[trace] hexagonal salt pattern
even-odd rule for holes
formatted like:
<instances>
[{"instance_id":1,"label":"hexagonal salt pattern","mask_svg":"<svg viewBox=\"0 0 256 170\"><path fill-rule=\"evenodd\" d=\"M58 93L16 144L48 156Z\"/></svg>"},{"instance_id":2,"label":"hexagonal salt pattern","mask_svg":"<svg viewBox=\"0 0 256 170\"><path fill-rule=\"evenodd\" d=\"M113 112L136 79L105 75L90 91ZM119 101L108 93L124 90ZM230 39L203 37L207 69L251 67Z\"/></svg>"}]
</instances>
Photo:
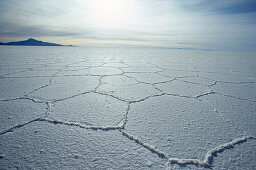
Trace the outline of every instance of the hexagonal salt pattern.
<instances>
[{"instance_id":1,"label":"hexagonal salt pattern","mask_svg":"<svg viewBox=\"0 0 256 170\"><path fill-rule=\"evenodd\" d=\"M126 103L118 100L109 96L97 94L98 93L90 93L82 95L60 102L56 102L52 110L51 118L59 120L68 121L78 122L90 125L101 126L114 126L118 124L123 118L126 113L127 105Z\"/></svg>"},{"instance_id":2,"label":"hexagonal salt pattern","mask_svg":"<svg viewBox=\"0 0 256 170\"><path fill-rule=\"evenodd\" d=\"M0 169L255 169L255 143L256 139L255 92L255 57L250 53L236 53L217 51L182 50L149 48L88 48L76 47L69 48L49 47L0 47Z\"/></svg>"},{"instance_id":3,"label":"hexagonal salt pattern","mask_svg":"<svg viewBox=\"0 0 256 170\"><path fill-rule=\"evenodd\" d=\"M246 132L241 133L245 133L249 135L256 135L255 127L256 117L255 111L256 109L256 103L254 102L243 100L237 99L232 97L222 96L217 94L213 94L211 95L202 97L201 100L206 102L213 107L218 114L222 116L228 121L233 123L236 127L237 128Z\"/></svg>"},{"instance_id":4,"label":"hexagonal salt pattern","mask_svg":"<svg viewBox=\"0 0 256 170\"><path fill-rule=\"evenodd\" d=\"M127 73L124 75L128 75L127 76L135 78L138 82L147 83L153 84L169 81L173 79L156 73Z\"/></svg>"},{"instance_id":5,"label":"hexagonal salt pattern","mask_svg":"<svg viewBox=\"0 0 256 170\"><path fill-rule=\"evenodd\" d=\"M142 83L139 83L128 77L123 77L118 76L120 77L115 77L115 82L114 84L119 84L116 86L112 84L114 83L112 83L110 84L112 78L111 77L109 81L108 78L109 77L102 79L104 80L102 81L107 83L102 83L97 90L99 92L115 96L123 100L130 101L134 101L141 100L150 96L155 95L161 94L161 92L153 87L154 86ZM121 85L125 83L127 85Z\"/></svg>"},{"instance_id":6,"label":"hexagonal salt pattern","mask_svg":"<svg viewBox=\"0 0 256 170\"><path fill-rule=\"evenodd\" d=\"M185 82L176 80L172 81L164 83L156 84L156 87L162 91L163 92L169 94L177 95L179 96L196 97L202 95L203 95L210 92L210 89L207 87L200 85L192 83Z\"/></svg>"},{"instance_id":7,"label":"hexagonal salt pattern","mask_svg":"<svg viewBox=\"0 0 256 170\"><path fill-rule=\"evenodd\" d=\"M22 97L32 92L37 89L41 88L43 86L47 85L49 82L49 78L43 78L39 77L41 78L6 78L0 79L0 100L6 99L10 99Z\"/></svg>"},{"instance_id":8,"label":"hexagonal salt pattern","mask_svg":"<svg viewBox=\"0 0 256 170\"><path fill-rule=\"evenodd\" d=\"M106 132L102 131L86 130L76 127L51 124L43 122L34 122L11 133L0 136L1 149L0 152L1 157L0 162L1 168L6 169L85 169L160 169L164 169L165 161L144 148L141 147L135 143L124 137L117 131L108 131Z\"/></svg>"},{"instance_id":9,"label":"hexagonal salt pattern","mask_svg":"<svg viewBox=\"0 0 256 170\"><path fill-rule=\"evenodd\" d=\"M250 169L255 169L256 165L256 161L255 157L256 153L255 147L256 149L256 140L249 140L245 142L247 143L241 143L241 145L237 145L237 146L231 149L218 154L214 160L213 163L213 168L216 169L240 169L237 167L244 167L241 169L252 170Z\"/></svg>"},{"instance_id":10,"label":"hexagonal salt pattern","mask_svg":"<svg viewBox=\"0 0 256 170\"><path fill-rule=\"evenodd\" d=\"M35 117L44 116L44 115L46 112L47 107L45 104L41 103L35 103L29 100L24 100L26 99L22 100L16 100L4 101L0 101L0 113L1 117L0 118L0 131L10 128L18 124L26 122L31 120L35 118Z\"/></svg>"},{"instance_id":11,"label":"hexagonal salt pattern","mask_svg":"<svg viewBox=\"0 0 256 170\"><path fill-rule=\"evenodd\" d=\"M238 84L230 83L218 83L212 87L210 88L214 91L218 93L230 96L234 96L234 97L247 100L256 102L256 95L255 97L256 91L256 83L236 83Z\"/></svg>"},{"instance_id":12,"label":"hexagonal salt pattern","mask_svg":"<svg viewBox=\"0 0 256 170\"><path fill-rule=\"evenodd\" d=\"M98 86L99 82L98 77L96 76L85 76L81 77L77 76L70 76L66 77L58 77L54 78L48 86L37 91L31 94L30 95L30 96L43 99L46 100L57 100L70 97L79 94L90 91L92 91Z\"/></svg>"},{"instance_id":13,"label":"hexagonal salt pattern","mask_svg":"<svg viewBox=\"0 0 256 170\"><path fill-rule=\"evenodd\" d=\"M216 114L212 108L204 103L194 99L183 98L170 96L162 96L160 97L155 97L138 103L132 104L128 117L128 121L126 125L126 130L130 133L135 135L143 141L152 145L163 151L171 157L184 158L203 159L208 150L216 146L229 141L240 136L238 131L232 129L231 125L227 124L218 114Z\"/></svg>"}]
</instances>

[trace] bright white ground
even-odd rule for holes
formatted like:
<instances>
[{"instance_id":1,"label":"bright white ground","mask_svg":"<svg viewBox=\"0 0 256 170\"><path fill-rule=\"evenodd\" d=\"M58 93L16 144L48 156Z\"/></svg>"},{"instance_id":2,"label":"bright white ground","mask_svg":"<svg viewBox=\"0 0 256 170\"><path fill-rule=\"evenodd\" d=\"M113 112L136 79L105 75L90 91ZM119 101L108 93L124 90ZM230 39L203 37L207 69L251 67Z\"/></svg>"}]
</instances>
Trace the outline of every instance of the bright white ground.
<instances>
[{"instance_id":1,"label":"bright white ground","mask_svg":"<svg viewBox=\"0 0 256 170\"><path fill-rule=\"evenodd\" d=\"M91 48L69 47L0 47L0 169L249 169L256 169L256 53L239 53L189 50L122 48Z\"/></svg>"}]
</instances>

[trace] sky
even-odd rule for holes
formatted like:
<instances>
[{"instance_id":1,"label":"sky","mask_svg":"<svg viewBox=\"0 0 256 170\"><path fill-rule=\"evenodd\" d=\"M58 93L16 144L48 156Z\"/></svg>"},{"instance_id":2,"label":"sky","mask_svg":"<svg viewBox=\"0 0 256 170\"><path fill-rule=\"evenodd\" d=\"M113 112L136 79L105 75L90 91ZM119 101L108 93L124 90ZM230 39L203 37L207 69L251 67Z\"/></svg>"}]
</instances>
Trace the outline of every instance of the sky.
<instances>
[{"instance_id":1,"label":"sky","mask_svg":"<svg viewBox=\"0 0 256 170\"><path fill-rule=\"evenodd\" d=\"M31 37L37 39L50 42L83 46L140 46L157 47L199 49L238 51L256 51L256 0L60 0L0 0L0 41L5 42L23 40Z\"/></svg>"}]
</instances>

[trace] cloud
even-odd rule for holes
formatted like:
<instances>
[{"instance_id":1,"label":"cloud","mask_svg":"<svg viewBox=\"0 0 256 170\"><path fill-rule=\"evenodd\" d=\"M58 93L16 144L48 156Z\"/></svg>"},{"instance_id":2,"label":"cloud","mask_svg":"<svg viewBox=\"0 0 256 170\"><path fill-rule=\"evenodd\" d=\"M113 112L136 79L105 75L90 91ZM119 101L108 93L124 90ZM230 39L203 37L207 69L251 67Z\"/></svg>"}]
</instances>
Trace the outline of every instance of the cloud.
<instances>
[{"instance_id":1,"label":"cloud","mask_svg":"<svg viewBox=\"0 0 256 170\"><path fill-rule=\"evenodd\" d=\"M224 14L232 14L247 13L251 13L256 12L256 1L254 0L213 0L215 1L209 0L196 0L194 1L183 1L179 2L183 7L184 8L197 11L212 12Z\"/></svg>"},{"instance_id":2,"label":"cloud","mask_svg":"<svg viewBox=\"0 0 256 170\"><path fill-rule=\"evenodd\" d=\"M37 25L33 26L14 24L16 23L4 22L0 21L0 26L1 30L0 32L0 36L7 37L15 37L38 36L76 36L80 34L76 32L71 32L66 30L64 31L58 30L54 30L50 28L48 28L44 26L39 26Z\"/></svg>"},{"instance_id":3,"label":"cloud","mask_svg":"<svg viewBox=\"0 0 256 170\"><path fill-rule=\"evenodd\" d=\"M121 13L113 19L105 17L111 10L104 11L106 13L98 14L103 10L105 6L101 4L100 10L92 11L91 6L104 2L101 0L73 0L75 1L63 0L60 2L56 0L22 0L6 0L0 2L0 42L2 37L22 38L23 37L52 37L57 40L67 39L76 42L80 41L79 44L94 44L98 42L115 43L121 42L131 45L131 43L140 44L151 44L156 46L173 47L171 46L191 48L190 47L213 49L231 49L252 50L255 48L256 30L256 1L252 0L238 0L234 1L230 0L217 0L213 1L209 0L187 0L183 1L177 0L128 0L127 6L123 7L126 11ZM126 2L126 0L116 0L119 4L121 1ZM115 0L110 1L114 3Z\"/></svg>"}]
</instances>

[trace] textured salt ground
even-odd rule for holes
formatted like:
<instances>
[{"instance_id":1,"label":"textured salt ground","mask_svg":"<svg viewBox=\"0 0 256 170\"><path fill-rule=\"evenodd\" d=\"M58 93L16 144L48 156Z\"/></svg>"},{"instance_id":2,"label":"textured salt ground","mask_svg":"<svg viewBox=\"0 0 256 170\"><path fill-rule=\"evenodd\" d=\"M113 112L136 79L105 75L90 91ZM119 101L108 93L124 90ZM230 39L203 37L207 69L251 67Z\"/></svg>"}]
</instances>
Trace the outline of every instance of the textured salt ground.
<instances>
[{"instance_id":1,"label":"textured salt ground","mask_svg":"<svg viewBox=\"0 0 256 170\"><path fill-rule=\"evenodd\" d=\"M252 101L256 101L256 91L255 86L256 88L256 83L244 83L240 84L228 83L217 83L216 85L212 87L212 90L218 93L220 93L226 95L234 96L235 97Z\"/></svg>"},{"instance_id":2,"label":"textured salt ground","mask_svg":"<svg viewBox=\"0 0 256 170\"><path fill-rule=\"evenodd\" d=\"M97 75L101 76L106 75L116 75L124 73L121 71L123 70L117 69L119 68L103 67L94 67L88 68L85 67L81 68L77 68L75 71L75 69L71 71L65 71L65 70L58 75L62 76L61 75L65 76L69 75L73 76L72 75L78 76L89 75Z\"/></svg>"},{"instance_id":3,"label":"textured salt ground","mask_svg":"<svg viewBox=\"0 0 256 170\"><path fill-rule=\"evenodd\" d=\"M217 155L213 162L213 165L215 169L223 170L226 169L245 169L250 170L255 169L256 165L256 156L255 158L256 152L256 140L251 140L246 143L239 145L231 149L225 151Z\"/></svg>"},{"instance_id":4,"label":"textured salt ground","mask_svg":"<svg viewBox=\"0 0 256 170\"><path fill-rule=\"evenodd\" d=\"M102 83L103 84L113 86L128 86L140 84L133 78L132 78L122 75L116 75L114 76L108 76L104 77L101 79Z\"/></svg>"},{"instance_id":5,"label":"textured salt ground","mask_svg":"<svg viewBox=\"0 0 256 170\"><path fill-rule=\"evenodd\" d=\"M28 68L32 69L36 68L35 69L44 67L43 62L42 64L40 63L33 63L33 64L29 62L30 63L26 63L22 64L23 63L15 61L12 63L8 63L5 61L2 63L0 63L0 71L1 75L6 73L6 72L10 73L10 71L13 72L24 71L29 70Z\"/></svg>"},{"instance_id":6,"label":"textured salt ground","mask_svg":"<svg viewBox=\"0 0 256 170\"><path fill-rule=\"evenodd\" d=\"M109 96L92 93L86 94L76 97L70 99L65 101L55 103L50 117L54 119L65 121L70 121L79 122L90 125L99 126L114 126L118 124L126 113L127 104Z\"/></svg>"},{"instance_id":7,"label":"textured salt ground","mask_svg":"<svg viewBox=\"0 0 256 170\"><path fill-rule=\"evenodd\" d=\"M4 68L3 67L2 65L0 68L0 74L2 77L10 75L17 73L23 72L27 72L29 70L25 68L14 68L16 67L12 68L8 68L10 67L8 66Z\"/></svg>"},{"instance_id":8,"label":"textured salt ground","mask_svg":"<svg viewBox=\"0 0 256 170\"><path fill-rule=\"evenodd\" d=\"M23 72L19 72L9 75L8 74L8 78L17 78L15 77L19 78L28 77L26 78L35 77L50 77L56 73L56 70L42 70L34 69L36 70L31 70Z\"/></svg>"},{"instance_id":9,"label":"textured salt ground","mask_svg":"<svg viewBox=\"0 0 256 170\"><path fill-rule=\"evenodd\" d=\"M174 78L177 77L187 77L196 76L196 72L185 71L181 70L164 70L160 72L159 73L159 74L170 77Z\"/></svg>"},{"instance_id":10,"label":"textured salt ground","mask_svg":"<svg viewBox=\"0 0 256 170\"><path fill-rule=\"evenodd\" d=\"M1 168L6 169L68 169L106 169L110 168L119 169L164 169L165 161L156 155L152 154L148 150L141 147L135 143L124 137L122 135L119 131L110 131L106 132L102 131L85 130L77 127L71 127L67 126L50 124L42 122L35 122L13 132L0 136L1 146L1 153L2 157L0 160Z\"/></svg>"},{"instance_id":11,"label":"textured salt ground","mask_svg":"<svg viewBox=\"0 0 256 170\"><path fill-rule=\"evenodd\" d=\"M203 86L209 86L215 83L215 82L216 81L205 78L199 77L185 77L183 78L178 78L178 80L183 81L188 83L192 83L197 84Z\"/></svg>"},{"instance_id":12,"label":"textured salt ground","mask_svg":"<svg viewBox=\"0 0 256 170\"><path fill-rule=\"evenodd\" d=\"M203 159L207 151L212 148L223 143L225 143L232 139L240 136L239 131L233 130L231 126L229 125L208 106L201 102L195 99L191 100L191 99L168 96L163 96L159 97L155 97L139 103L132 104L128 117L128 121L126 125L126 130L132 134L133 134L142 140L154 146L168 154L170 157L183 158Z\"/></svg>"},{"instance_id":13,"label":"textured salt ground","mask_svg":"<svg viewBox=\"0 0 256 170\"><path fill-rule=\"evenodd\" d=\"M103 66L110 67L124 68L126 68L130 66L128 65L123 63L117 62L110 62L112 63L108 62L106 63L104 63Z\"/></svg>"},{"instance_id":14,"label":"textured salt ground","mask_svg":"<svg viewBox=\"0 0 256 170\"><path fill-rule=\"evenodd\" d=\"M171 80L171 78L163 76L159 74L153 73L128 73L124 74L128 76L131 77L132 77L138 81L138 82L149 83L151 84L165 82Z\"/></svg>"},{"instance_id":15,"label":"textured salt ground","mask_svg":"<svg viewBox=\"0 0 256 170\"><path fill-rule=\"evenodd\" d=\"M82 78L77 76L73 77L70 76L66 77L58 77L54 78L48 86L37 91L29 95L33 97L39 98L45 100L50 100L52 101L60 99L67 98L74 95L80 94L84 92L92 91L96 88L99 83L98 77L94 76L83 76Z\"/></svg>"},{"instance_id":16,"label":"textured salt ground","mask_svg":"<svg viewBox=\"0 0 256 170\"><path fill-rule=\"evenodd\" d=\"M140 100L152 95L155 95L160 94L162 93L150 85L144 84L139 84L127 86L113 86L109 84L102 84L97 90L98 92L107 93L111 95L115 96L122 99L122 100L133 101Z\"/></svg>"},{"instance_id":17,"label":"textured salt ground","mask_svg":"<svg viewBox=\"0 0 256 170\"><path fill-rule=\"evenodd\" d=\"M159 71L161 71L161 69L153 67L152 68L152 64L151 66L145 66L141 67L139 66L135 66L127 68L123 68L124 71L128 73L133 73L133 72L137 73L142 72L148 73L146 72L153 73Z\"/></svg>"},{"instance_id":18,"label":"textured salt ground","mask_svg":"<svg viewBox=\"0 0 256 170\"><path fill-rule=\"evenodd\" d=\"M169 60L163 61L155 60L151 62L151 65L158 68L163 70L167 70L166 72L168 75L168 71L170 75L172 70L174 72L176 71L177 73L184 74L184 72L192 72L196 71L195 68L195 67L188 63L188 64L185 63L181 61L177 57L175 62L173 61L174 62L167 61Z\"/></svg>"},{"instance_id":19,"label":"textured salt ground","mask_svg":"<svg viewBox=\"0 0 256 170\"><path fill-rule=\"evenodd\" d=\"M70 66L78 68L81 67L98 67L103 65L104 63L105 62L95 61L90 61L86 60L84 61L80 61L82 62L75 63Z\"/></svg>"},{"instance_id":20,"label":"textured salt ground","mask_svg":"<svg viewBox=\"0 0 256 170\"><path fill-rule=\"evenodd\" d=\"M0 161L1 167L13 169L17 167L25 169L31 168L38 169L96 169L223 169L255 169L254 149L255 145L255 95L255 63L254 54L240 53L171 50L161 49L131 49L55 48L14 48L7 47L0 50L1 61L0 66L1 99L0 103L1 123L3 127L0 132Z\"/></svg>"},{"instance_id":21,"label":"textured salt ground","mask_svg":"<svg viewBox=\"0 0 256 170\"><path fill-rule=\"evenodd\" d=\"M150 61L150 57L149 60L146 62L141 60L141 61L137 59L133 61L127 57L127 59L121 63L125 63L125 64L130 67L126 68L130 70L128 71L135 71L136 69L140 69L139 66L140 68L143 64L144 68L141 68L141 71L145 72L148 71L157 71L160 69L158 68L152 68L153 65L152 64ZM133 56L133 57L137 58L134 56ZM138 72L140 71L138 70L137 70Z\"/></svg>"},{"instance_id":22,"label":"textured salt ground","mask_svg":"<svg viewBox=\"0 0 256 170\"><path fill-rule=\"evenodd\" d=\"M201 66L203 65L199 66L199 65L194 67L194 71L197 71L203 73L207 73L211 74L209 73L222 74L233 74L232 72L233 68L231 68L227 65L218 63L218 65L206 66Z\"/></svg>"},{"instance_id":23,"label":"textured salt ground","mask_svg":"<svg viewBox=\"0 0 256 170\"><path fill-rule=\"evenodd\" d=\"M199 75L202 77L210 79L217 81L228 82L249 82L253 80L248 76L248 73L246 76L232 73L233 72L220 73L212 72L214 73L209 72L211 73L205 72L199 72Z\"/></svg>"},{"instance_id":24,"label":"textured salt ground","mask_svg":"<svg viewBox=\"0 0 256 170\"><path fill-rule=\"evenodd\" d=\"M256 109L256 103L244 100L240 100L235 98L223 96L216 94L211 94L213 95L204 96L200 98L203 102L204 101L213 106L218 115L225 117L223 118L225 119L231 123L232 123L238 128L244 131L243 133L254 136L256 135L255 127L256 117L255 111Z\"/></svg>"},{"instance_id":25,"label":"textured salt ground","mask_svg":"<svg viewBox=\"0 0 256 170\"><path fill-rule=\"evenodd\" d=\"M94 67L90 68L86 71L88 71L88 74L99 75L110 75L121 74L122 72L121 70L117 68L105 67Z\"/></svg>"},{"instance_id":26,"label":"textured salt ground","mask_svg":"<svg viewBox=\"0 0 256 170\"><path fill-rule=\"evenodd\" d=\"M0 79L0 100L7 99L16 98L21 97L28 94L36 89L37 89L47 84L48 84L49 80L48 78L44 78L40 77L41 78L22 78L10 79L8 78Z\"/></svg>"},{"instance_id":27,"label":"textured salt ground","mask_svg":"<svg viewBox=\"0 0 256 170\"><path fill-rule=\"evenodd\" d=\"M4 101L0 101L1 114L0 119L0 131L10 128L14 126L19 123L28 121L36 117L44 115L44 114L46 111L46 105L41 103L35 103L31 101L27 100L23 99L25 100L18 100Z\"/></svg>"},{"instance_id":28,"label":"textured salt ground","mask_svg":"<svg viewBox=\"0 0 256 170\"><path fill-rule=\"evenodd\" d=\"M182 96L194 97L205 94L210 92L208 87L203 86L191 83L181 82L183 81L174 80L174 81L163 83L155 85L155 86L163 92L169 94L177 95Z\"/></svg>"},{"instance_id":29,"label":"textured salt ground","mask_svg":"<svg viewBox=\"0 0 256 170\"><path fill-rule=\"evenodd\" d=\"M89 67L75 67L71 66L73 67L69 67L67 68L62 70L58 75L59 76L87 76L89 71L88 72Z\"/></svg>"}]
</instances>

